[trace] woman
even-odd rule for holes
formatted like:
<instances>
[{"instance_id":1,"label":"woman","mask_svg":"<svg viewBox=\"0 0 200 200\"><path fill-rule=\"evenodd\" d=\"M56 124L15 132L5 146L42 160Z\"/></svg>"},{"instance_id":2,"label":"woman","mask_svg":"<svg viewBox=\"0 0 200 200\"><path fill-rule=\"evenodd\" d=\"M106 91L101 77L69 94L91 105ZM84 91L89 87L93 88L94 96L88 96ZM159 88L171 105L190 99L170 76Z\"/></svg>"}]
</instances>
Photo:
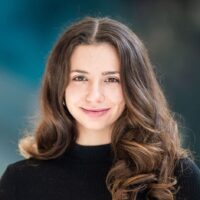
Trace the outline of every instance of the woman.
<instances>
[{"instance_id":1,"label":"woman","mask_svg":"<svg viewBox=\"0 0 200 200\"><path fill-rule=\"evenodd\" d=\"M189 159L187 151L181 148L177 124L170 110L164 95L157 81L145 48L141 41L129 28L117 21L107 18L85 18L69 27L58 40L49 57L45 71L41 93L41 117L34 134L21 139L19 146L21 152L27 159L9 165L4 173L0 183L0 200L7 200L30 200L34 199L45 200L94 200L157 199L162 200L185 199L189 200L200 199L200 171L193 161Z\"/></svg>"}]
</instances>

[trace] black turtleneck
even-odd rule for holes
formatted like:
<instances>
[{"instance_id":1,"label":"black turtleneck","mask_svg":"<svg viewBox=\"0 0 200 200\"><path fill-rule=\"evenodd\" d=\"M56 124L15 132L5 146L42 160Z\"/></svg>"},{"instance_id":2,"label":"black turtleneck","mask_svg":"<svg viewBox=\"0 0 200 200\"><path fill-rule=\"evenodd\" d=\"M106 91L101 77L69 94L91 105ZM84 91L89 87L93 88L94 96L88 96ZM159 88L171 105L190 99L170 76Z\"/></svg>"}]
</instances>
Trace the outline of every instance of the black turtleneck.
<instances>
[{"instance_id":1,"label":"black turtleneck","mask_svg":"<svg viewBox=\"0 0 200 200\"><path fill-rule=\"evenodd\" d=\"M106 187L105 181L107 173L112 165L111 145L107 144L92 146L88 146L77 144L76 143L58 159L44 161L33 159L19 161L9 166L4 173L0 185L0 200L72 200L111 200L111 196Z\"/></svg>"},{"instance_id":2,"label":"black turtleneck","mask_svg":"<svg viewBox=\"0 0 200 200\"><path fill-rule=\"evenodd\" d=\"M43 161L34 159L33 158L16 162L16 163L9 165L3 175L0 181L0 200L77 200L112 200L111 195L107 189L105 182L107 174L112 165L113 156L110 144L106 144L93 146L88 146L77 144L76 143L63 154L63 155L56 159ZM198 168L190 159L183 159L177 166L175 171L180 189L177 195L177 200L187 199L188 200L200 200L200 173ZM145 199L143 193L139 195L138 200Z\"/></svg>"}]
</instances>

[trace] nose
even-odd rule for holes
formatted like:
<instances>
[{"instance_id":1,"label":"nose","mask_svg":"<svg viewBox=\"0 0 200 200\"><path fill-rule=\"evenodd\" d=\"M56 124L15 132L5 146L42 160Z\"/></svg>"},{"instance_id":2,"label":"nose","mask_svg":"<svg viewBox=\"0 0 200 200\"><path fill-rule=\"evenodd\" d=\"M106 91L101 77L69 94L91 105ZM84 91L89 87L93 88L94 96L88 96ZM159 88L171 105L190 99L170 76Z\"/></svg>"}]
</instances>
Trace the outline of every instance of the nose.
<instances>
[{"instance_id":1,"label":"nose","mask_svg":"<svg viewBox=\"0 0 200 200\"><path fill-rule=\"evenodd\" d=\"M97 81L96 81L92 83L91 83L86 92L86 101L91 102L101 102L103 101L105 97L104 97L102 85Z\"/></svg>"}]
</instances>

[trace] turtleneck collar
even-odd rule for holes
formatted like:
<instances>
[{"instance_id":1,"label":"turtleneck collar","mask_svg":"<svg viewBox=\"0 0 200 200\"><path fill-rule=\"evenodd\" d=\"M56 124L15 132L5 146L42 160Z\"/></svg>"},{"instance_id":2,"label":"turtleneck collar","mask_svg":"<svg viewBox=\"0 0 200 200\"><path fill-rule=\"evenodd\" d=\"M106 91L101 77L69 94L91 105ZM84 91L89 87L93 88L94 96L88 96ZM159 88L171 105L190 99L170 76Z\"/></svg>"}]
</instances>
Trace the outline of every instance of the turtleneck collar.
<instances>
[{"instance_id":1,"label":"turtleneck collar","mask_svg":"<svg viewBox=\"0 0 200 200\"><path fill-rule=\"evenodd\" d=\"M67 156L71 158L70 159L77 161L84 162L88 162L92 163L97 162L112 162L113 158L113 153L111 147L111 143L106 144L94 145L84 145L76 143L73 143L73 145L71 147L67 152Z\"/></svg>"}]
</instances>

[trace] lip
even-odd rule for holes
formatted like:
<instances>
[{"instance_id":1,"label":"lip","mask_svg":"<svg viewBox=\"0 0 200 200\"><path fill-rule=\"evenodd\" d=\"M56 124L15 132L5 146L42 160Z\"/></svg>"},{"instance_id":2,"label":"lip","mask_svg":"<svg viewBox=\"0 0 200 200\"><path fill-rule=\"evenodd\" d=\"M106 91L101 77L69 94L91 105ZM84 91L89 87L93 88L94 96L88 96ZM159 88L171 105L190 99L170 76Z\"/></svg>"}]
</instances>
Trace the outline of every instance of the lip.
<instances>
[{"instance_id":1,"label":"lip","mask_svg":"<svg viewBox=\"0 0 200 200\"><path fill-rule=\"evenodd\" d=\"M92 118L97 117L101 117L105 115L110 109L110 108L96 109L88 109L82 108L83 112L90 117L94 117Z\"/></svg>"},{"instance_id":2,"label":"lip","mask_svg":"<svg viewBox=\"0 0 200 200\"><path fill-rule=\"evenodd\" d=\"M83 108L81 108L87 111L91 111L96 112L108 110L110 108L106 108L96 109L91 109L87 108L89 109Z\"/></svg>"}]
</instances>

